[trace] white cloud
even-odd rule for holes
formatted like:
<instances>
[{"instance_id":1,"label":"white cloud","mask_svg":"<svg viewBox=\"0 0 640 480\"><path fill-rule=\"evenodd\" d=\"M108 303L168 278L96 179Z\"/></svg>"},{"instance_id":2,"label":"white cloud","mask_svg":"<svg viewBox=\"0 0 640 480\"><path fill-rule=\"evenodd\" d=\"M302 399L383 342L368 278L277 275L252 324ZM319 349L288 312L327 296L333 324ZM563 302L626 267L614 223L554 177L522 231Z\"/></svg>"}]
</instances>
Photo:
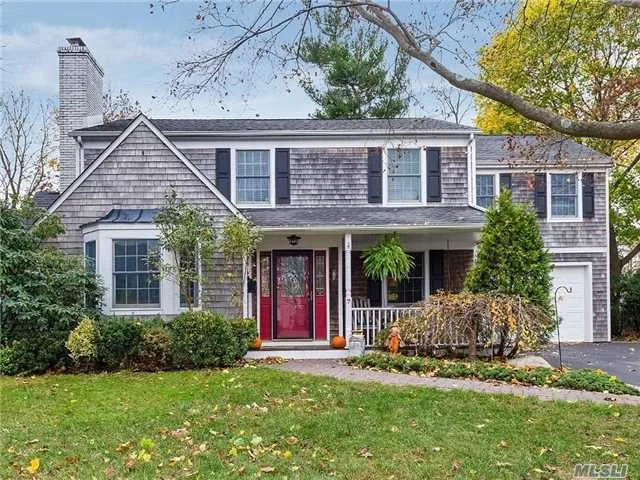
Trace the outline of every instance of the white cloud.
<instances>
[{"instance_id":1,"label":"white cloud","mask_svg":"<svg viewBox=\"0 0 640 480\"><path fill-rule=\"evenodd\" d=\"M242 92L238 92L225 99L224 105L231 111L223 111L216 99L206 94L192 100L178 102L170 96L168 86L172 69L178 59L183 58L194 50L194 43L177 34L139 29L106 27L89 29L75 25L51 25L44 23L34 23L27 25L21 25L21 29L2 33L4 81L4 88L13 87L22 88L39 97L56 97L58 90L58 60L56 52L57 47L66 44L65 37L82 37L105 71L104 88L129 90L132 97L140 101L148 114L158 117L235 117L239 116L246 117L306 117L313 109L313 105L303 92L293 87L293 93L286 93L286 87L274 84L264 86L253 91L248 101L241 99ZM203 41L199 39L197 48L203 48Z\"/></svg>"}]
</instances>

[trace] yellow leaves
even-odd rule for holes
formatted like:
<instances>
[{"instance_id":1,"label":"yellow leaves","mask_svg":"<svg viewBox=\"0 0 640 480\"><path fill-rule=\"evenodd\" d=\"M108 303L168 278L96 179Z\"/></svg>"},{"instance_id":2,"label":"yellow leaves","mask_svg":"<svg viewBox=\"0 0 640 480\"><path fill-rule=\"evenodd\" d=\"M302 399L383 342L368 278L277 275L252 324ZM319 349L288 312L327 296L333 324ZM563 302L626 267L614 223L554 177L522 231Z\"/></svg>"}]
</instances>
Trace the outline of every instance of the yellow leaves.
<instances>
[{"instance_id":1,"label":"yellow leaves","mask_svg":"<svg viewBox=\"0 0 640 480\"><path fill-rule=\"evenodd\" d=\"M624 443L626 442L625 438L621 437L616 437L614 440L615 442L620 443Z\"/></svg>"},{"instance_id":2,"label":"yellow leaves","mask_svg":"<svg viewBox=\"0 0 640 480\"><path fill-rule=\"evenodd\" d=\"M285 450L280 454L281 458L286 459L284 460L289 460L291 459L293 455L291 451L289 450Z\"/></svg>"},{"instance_id":3,"label":"yellow leaves","mask_svg":"<svg viewBox=\"0 0 640 480\"><path fill-rule=\"evenodd\" d=\"M40 459L38 458L34 458L32 459L31 459L26 469L29 474L33 475L37 473L40 467Z\"/></svg>"}]
</instances>

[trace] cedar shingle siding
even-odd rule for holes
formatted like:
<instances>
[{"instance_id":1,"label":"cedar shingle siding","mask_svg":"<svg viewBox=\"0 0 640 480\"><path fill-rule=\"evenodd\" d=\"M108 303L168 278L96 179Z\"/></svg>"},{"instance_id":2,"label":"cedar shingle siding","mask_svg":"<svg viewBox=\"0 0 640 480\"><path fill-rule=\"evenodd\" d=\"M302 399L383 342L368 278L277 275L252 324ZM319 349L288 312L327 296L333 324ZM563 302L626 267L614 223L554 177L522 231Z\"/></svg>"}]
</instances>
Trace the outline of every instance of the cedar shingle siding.
<instances>
[{"instance_id":1,"label":"cedar shingle siding","mask_svg":"<svg viewBox=\"0 0 640 480\"><path fill-rule=\"evenodd\" d=\"M55 240L54 244L69 254L83 254L83 239L80 225L95 221L114 208L158 208L162 206L165 194L172 185L181 197L204 208L215 220L216 227L221 228L224 221L231 213L209 189L144 125L140 125L64 202L56 212L62 219L66 232ZM207 272L209 288L203 288L203 306L224 313L238 315L237 308L232 310L230 303L238 304L236 300L232 301L233 286L225 278L222 258L216 258L213 272Z\"/></svg>"}]
</instances>

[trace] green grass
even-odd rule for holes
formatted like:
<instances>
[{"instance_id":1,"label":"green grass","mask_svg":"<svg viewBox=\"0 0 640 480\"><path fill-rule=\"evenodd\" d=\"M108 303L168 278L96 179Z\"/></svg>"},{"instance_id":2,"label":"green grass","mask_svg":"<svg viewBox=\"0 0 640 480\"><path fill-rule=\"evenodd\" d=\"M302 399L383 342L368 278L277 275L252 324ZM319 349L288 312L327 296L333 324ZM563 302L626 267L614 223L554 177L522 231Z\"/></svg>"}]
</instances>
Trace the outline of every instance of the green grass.
<instances>
[{"instance_id":1,"label":"green grass","mask_svg":"<svg viewBox=\"0 0 640 480\"><path fill-rule=\"evenodd\" d=\"M258 475L268 478L323 478L333 476L349 479L426 478L493 479L570 478L574 463L629 463L629 478L640 478L640 407L544 402L533 399L458 391L445 392L424 388L397 388L370 384L348 383L257 367L217 371L190 371L155 373L123 373L90 375L57 375L29 378L1 378L1 426L0 478L31 477L25 470L32 458L41 460L36 478L135 478L252 478Z\"/></svg>"}]
</instances>

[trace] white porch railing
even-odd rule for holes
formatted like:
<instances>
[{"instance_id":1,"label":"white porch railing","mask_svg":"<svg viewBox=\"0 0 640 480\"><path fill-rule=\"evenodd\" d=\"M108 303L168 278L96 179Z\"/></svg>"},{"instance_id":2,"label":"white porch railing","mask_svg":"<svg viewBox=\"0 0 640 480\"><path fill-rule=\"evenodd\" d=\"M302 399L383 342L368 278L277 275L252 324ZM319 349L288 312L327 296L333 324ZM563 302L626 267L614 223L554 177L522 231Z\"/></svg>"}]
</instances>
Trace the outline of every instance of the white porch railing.
<instances>
[{"instance_id":1,"label":"white porch railing","mask_svg":"<svg viewBox=\"0 0 640 480\"><path fill-rule=\"evenodd\" d=\"M352 330L362 330L365 340L366 347L373 347L376 343L376 339L379 335L380 331L386 328L403 316L417 311L419 307L352 307ZM435 347L450 346L457 346L462 347L468 345L468 339L463 332L458 331L453 324L449 324L446 328L440 329L428 329L424 335L423 340L426 344Z\"/></svg>"},{"instance_id":2,"label":"white porch railing","mask_svg":"<svg viewBox=\"0 0 640 480\"><path fill-rule=\"evenodd\" d=\"M415 307L352 307L352 330L362 330L365 340L366 347L371 347L375 345L377 335L381 330L386 328L391 325L402 316L417 310Z\"/></svg>"}]
</instances>

